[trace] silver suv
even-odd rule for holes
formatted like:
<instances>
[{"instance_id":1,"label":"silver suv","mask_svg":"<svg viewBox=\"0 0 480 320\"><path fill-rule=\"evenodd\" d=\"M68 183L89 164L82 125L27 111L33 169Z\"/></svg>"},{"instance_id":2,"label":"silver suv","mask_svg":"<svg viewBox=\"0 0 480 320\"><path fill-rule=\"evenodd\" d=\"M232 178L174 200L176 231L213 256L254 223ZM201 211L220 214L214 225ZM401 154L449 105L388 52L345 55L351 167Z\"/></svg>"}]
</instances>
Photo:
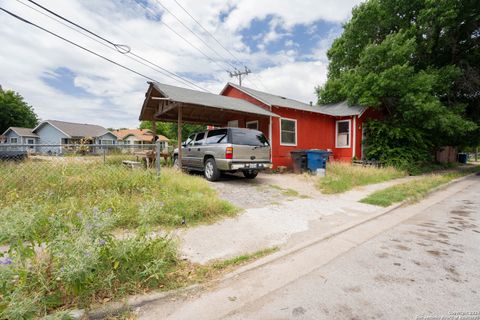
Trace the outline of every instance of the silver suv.
<instances>
[{"instance_id":1,"label":"silver suv","mask_svg":"<svg viewBox=\"0 0 480 320\"><path fill-rule=\"evenodd\" d=\"M262 132L255 130L239 128L223 128L219 129L213 129L208 131L191 134L186 141L182 143L182 167L188 170L198 170L203 171L206 179L210 181L214 181L218 180L222 172L228 172L232 173L241 171L246 178L250 179L254 179L260 170L272 167L270 159L271 153L270 145L267 139ZM174 150L174 166L178 168L178 149Z\"/></svg>"}]
</instances>

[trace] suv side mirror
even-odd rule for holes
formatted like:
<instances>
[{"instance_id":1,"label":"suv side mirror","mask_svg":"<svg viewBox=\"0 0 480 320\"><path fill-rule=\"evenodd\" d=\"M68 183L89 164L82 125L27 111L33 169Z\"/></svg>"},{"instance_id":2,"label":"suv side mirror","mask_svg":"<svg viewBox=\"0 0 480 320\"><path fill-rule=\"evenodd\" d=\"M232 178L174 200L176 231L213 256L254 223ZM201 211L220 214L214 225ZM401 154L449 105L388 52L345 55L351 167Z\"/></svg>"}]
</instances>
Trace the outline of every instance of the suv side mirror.
<instances>
[{"instance_id":1,"label":"suv side mirror","mask_svg":"<svg viewBox=\"0 0 480 320\"><path fill-rule=\"evenodd\" d=\"M182 147L186 147L187 143L186 142L182 142L181 146L182 144Z\"/></svg>"}]
</instances>

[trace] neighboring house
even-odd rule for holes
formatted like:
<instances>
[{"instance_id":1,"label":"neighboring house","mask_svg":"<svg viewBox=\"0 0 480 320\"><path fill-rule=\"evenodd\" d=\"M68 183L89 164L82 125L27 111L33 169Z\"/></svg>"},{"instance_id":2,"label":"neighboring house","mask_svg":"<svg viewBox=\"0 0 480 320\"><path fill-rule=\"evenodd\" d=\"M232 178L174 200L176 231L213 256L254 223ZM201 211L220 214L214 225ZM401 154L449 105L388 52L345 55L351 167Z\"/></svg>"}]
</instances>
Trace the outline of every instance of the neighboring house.
<instances>
[{"instance_id":1,"label":"neighboring house","mask_svg":"<svg viewBox=\"0 0 480 320\"><path fill-rule=\"evenodd\" d=\"M17 127L10 127L3 133L4 139L4 143L19 145L34 145L38 143L39 137L36 133L33 132L33 129L29 128Z\"/></svg>"},{"instance_id":2,"label":"neighboring house","mask_svg":"<svg viewBox=\"0 0 480 320\"><path fill-rule=\"evenodd\" d=\"M52 154L59 154L63 153L63 148L57 145L74 144L80 144L82 140L87 140L89 144L96 144L111 145L116 144L117 137L112 133L103 127L98 125L76 123L54 120L47 120L42 122L36 127L32 129L11 127L3 134L7 136L7 143L12 144L30 144L43 145L36 147L37 152Z\"/></svg>"},{"instance_id":3,"label":"neighboring house","mask_svg":"<svg viewBox=\"0 0 480 320\"><path fill-rule=\"evenodd\" d=\"M359 159L363 157L363 145L362 141L364 136L363 124L366 119L379 116L372 110L359 106L348 106L346 102L329 105L312 105L284 97L259 91L234 84L228 83L221 92L221 95L242 99L254 104L279 116L261 120L257 119L253 116L239 116L228 120L225 125L233 127L242 127L260 130L270 139L272 148L272 161L275 166L291 166L291 151L301 149L331 149L334 160L343 161L351 161L354 157Z\"/></svg>"},{"instance_id":4,"label":"neighboring house","mask_svg":"<svg viewBox=\"0 0 480 320\"><path fill-rule=\"evenodd\" d=\"M115 130L111 132L116 135L118 140L117 144L130 145L134 145L153 144L153 131L146 129L123 129L121 130ZM157 141L160 141L161 150L168 150L168 145L169 139L162 135L157 135Z\"/></svg>"}]
</instances>

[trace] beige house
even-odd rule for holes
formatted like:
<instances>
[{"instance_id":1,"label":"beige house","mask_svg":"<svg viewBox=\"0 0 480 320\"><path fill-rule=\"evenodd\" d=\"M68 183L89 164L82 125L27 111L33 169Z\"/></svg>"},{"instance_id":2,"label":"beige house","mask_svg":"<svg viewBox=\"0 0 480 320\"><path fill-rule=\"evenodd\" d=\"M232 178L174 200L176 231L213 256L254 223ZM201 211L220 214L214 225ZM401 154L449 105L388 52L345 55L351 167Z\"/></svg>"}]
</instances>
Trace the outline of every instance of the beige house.
<instances>
[{"instance_id":1,"label":"beige house","mask_svg":"<svg viewBox=\"0 0 480 320\"><path fill-rule=\"evenodd\" d=\"M115 130L111 132L116 135L117 139L117 145L132 145L132 150L134 145L139 145L150 144L154 143L154 138L151 130L145 129L125 129L121 130ZM162 135L157 135L157 139L160 143L162 152L167 152L169 144L168 145L169 139Z\"/></svg>"}]
</instances>

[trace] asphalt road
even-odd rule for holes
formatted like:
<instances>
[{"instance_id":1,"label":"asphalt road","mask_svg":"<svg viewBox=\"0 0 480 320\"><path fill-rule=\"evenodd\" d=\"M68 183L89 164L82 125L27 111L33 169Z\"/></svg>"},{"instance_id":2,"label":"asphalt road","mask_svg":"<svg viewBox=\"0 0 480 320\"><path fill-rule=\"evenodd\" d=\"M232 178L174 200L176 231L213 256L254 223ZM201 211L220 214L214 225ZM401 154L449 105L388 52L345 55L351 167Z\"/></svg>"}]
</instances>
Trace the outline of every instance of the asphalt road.
<instances>
[{"instance_id":1,"label":"asphalt road","mask_svg":"<svg viewBox=\"0 0 480 320\"><path fill-rule=\"evenodd\" d=\"M420 319L424 316L452 319L480 319L480 177L475 177L476 182L432 206L425 209L420 213L348 251L327 264L250 303L230 312L224 319Z\"/></svg>"}]
</instances>

